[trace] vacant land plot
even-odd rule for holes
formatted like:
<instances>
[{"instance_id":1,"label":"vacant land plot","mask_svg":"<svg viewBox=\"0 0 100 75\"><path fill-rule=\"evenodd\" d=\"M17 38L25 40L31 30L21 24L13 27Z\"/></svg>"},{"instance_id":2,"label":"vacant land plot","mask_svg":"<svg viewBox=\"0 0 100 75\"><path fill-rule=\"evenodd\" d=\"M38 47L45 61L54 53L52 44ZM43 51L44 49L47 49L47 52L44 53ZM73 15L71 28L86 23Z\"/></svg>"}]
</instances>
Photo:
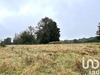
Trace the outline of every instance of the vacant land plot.
<instances>
[{"instance_id":1,"label":"vacant land plot","mask_svg":"<svg viewBox=\"0 0 100 75\"><path fill-rule=\"evenodd\" d=\"M82 57L84 57L86 61L87 60L91 58L92 59L98 59L96 60L100 61L100 44L49 44L45 45L10 45L4 48L0 47L0 75L84 75L86 73L88 75L89 71L89 69L85 70L83 69L82 64Z\"/></svg>"}]
</instances>

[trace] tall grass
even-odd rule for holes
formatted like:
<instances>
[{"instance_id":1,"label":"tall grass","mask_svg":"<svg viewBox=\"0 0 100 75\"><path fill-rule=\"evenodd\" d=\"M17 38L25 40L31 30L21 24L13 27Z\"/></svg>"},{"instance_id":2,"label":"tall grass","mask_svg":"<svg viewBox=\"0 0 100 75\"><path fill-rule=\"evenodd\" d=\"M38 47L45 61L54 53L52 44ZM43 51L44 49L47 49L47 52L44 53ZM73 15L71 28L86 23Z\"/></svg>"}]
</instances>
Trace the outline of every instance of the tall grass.
<instances>
[{"instance_id":1,"label":"tall grass","mask_svg":"<svg viewBox=\"0 0 100 75\"><path fill-rule=\"evenodd\" d=\"M99 60L100 60L100 45L96 43L94 44L55 44L39 45L10 45L4 48L0 47L0 75L84 75L85 73L88 74L88 70L84 70L82 67L82 57L85 57L86 59L93 58L91 59L95 58Z\"/></svg>"}]
</instances>

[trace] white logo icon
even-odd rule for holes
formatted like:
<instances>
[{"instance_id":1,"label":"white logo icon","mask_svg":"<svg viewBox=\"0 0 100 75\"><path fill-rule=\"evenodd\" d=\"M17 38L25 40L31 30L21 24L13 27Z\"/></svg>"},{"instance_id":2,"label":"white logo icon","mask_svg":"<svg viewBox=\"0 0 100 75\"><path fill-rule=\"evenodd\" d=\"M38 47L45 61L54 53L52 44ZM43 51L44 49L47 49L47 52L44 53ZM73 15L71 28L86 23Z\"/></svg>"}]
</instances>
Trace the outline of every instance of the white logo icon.
<instances>
[{"instance_id":1,"label":"white logo icon","mask_svg":"<svg viewBox=\"0 0 100 75\"><path fill-rule=\"evenodd\" d=\"M86 65L88 66L85 66L85 61L83 56L82 61L82 65L84 69L88 69L90 65L89 66L89 62L91 62L91 65L93 69L95 69L99 68L99 61L95 59L94 60L94 61L91 59L87 60L87 64ZM98 65L94 66L94 62L96 62L97 64Z\"/></svg>"}]
</instances>

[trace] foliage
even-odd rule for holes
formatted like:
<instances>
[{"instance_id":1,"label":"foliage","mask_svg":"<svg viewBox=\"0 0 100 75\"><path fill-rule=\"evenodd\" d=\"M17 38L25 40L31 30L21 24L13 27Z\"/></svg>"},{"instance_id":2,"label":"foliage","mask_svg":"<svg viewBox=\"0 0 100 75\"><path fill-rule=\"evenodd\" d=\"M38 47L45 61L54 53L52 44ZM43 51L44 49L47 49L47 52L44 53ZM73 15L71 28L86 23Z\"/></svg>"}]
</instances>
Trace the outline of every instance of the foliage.
<instances>
[{"instance_id":1,"label":"foliage","mask_svg":"<svg viewBox=\"0 0 100 75\"><path fill-rule=\"evenodd\" d=\"M49 44L61 44L63 42L57 41L52 41L54 42L49 42Z\"/></svg>"},{"instance_id":2,"label":"foliage","mask_svg":"<svg viewBox=\"0 0 100 75\"><path fill-rule=\"evenodd\" d=\"M96 42L100 42L100 40L97 39L97 37L92 37L88 38L84 38L80 39L68 40L60 41L63 43L87 43Z\"/></svg>"},{"instance_id":3,"label":"foliage","mask_svg":"<svg viewBox=\"0 0 100 75\"><path fill-rule=\"evenodd\" d=\"M7 37L9 38L4 39L4 43L7 45L8 45L12 44L11 39L12 38Z\"/></svg>"},{"instance_id":4,"label":"foliage","mask_svg":"<svg viewBox=\"0 0 100 75\"><path fill-rule=\"evenodd\" d=\"M16 44L34 44L35 42L34 29L32 26L29 26L27 30L24 31L18 35L19 34L15 34L15 38L14 36L13 43Z\"/></svg>"},{"instance_id":5,"label":"foliage","mask_svg":"<svg viewBox=\"0 0 100 75\"><path fill-rule=\"evenodd\" d=\"M0 44L1 47L6 47L5 43L2 41Z\"/></svg>"},{"instance_id":6,"label":"foliage","mask_svg":"<svg viewBox=\"0 0 100 75\"><path fill-rule=\"evenodd\" d=\"M41 43L44 44L54 41L59 41L60 34L60 30L61 29L57 28L57 23L51 19L47 17L44 18L39 22L37 28L36 26L37 30L37 33L36 31L37 36L37 40Z\"/></svg>"},{"instance_id":7,"label":"foliage","mask_svg":"<svg viewBox=\"0 0 100 75\"><path fill-rule=\"evenodd\" d=\"M76 38L75 40L74 38L73 43L79 43L79 42Z\"/></svg>"},{"instance_id":8,"label":"foliage","mask_svg":"<svg viewBox=\"0 0 100 75\"><path fill-rule=\"evenodd\" d=\"M19 41L19 44L33 44L35 39L33 35L28 33L29 32L25 31L21 33L20 36L18 43Z\"/></svg>"},{"instance_id":9,"label":"foliage","mask_svg":"<svg viewBox=\"0 0 100 75\"><path fill-rule=\"evenodd\" d=\"M100 24L99 22L98 30L96 34L99 35L95 37L99 40L100 40Z\"/></svg>"},{"instance_id":10,"label":"foliage","mask_svg":"<svg viewBox=\"0 0 100 75\"><path fill-rule=\"evenodd\" d=\"M59 41L60 33L60 29L57 27L57 23L51 19L47 17L43 18L39 23L38 21L38 26L35 27L37 28L35 28L31 26L29 26L26 30L19 34L15 34L15 36L13 40L13 44L46 44L53 41Z\"/></svg>"},{"instance_id":11,"label":"foliage","mask_svg":"<svg viewBox=\"0 0 100 75\"><path fill-rule=\"evenodd\" d=\"M97 39L100 40L100 36L96 36Z\"/></svg>"},{"instance_id":12,"label":"foliage","mask_svg":"<svg viewBox=\"0 0 100 75\"><path fill-rule=\"evenodd\" d=\"M15 34L13 41L13 44L18 44L19 36L18 34Z\"/></svg>"}]
</instances>

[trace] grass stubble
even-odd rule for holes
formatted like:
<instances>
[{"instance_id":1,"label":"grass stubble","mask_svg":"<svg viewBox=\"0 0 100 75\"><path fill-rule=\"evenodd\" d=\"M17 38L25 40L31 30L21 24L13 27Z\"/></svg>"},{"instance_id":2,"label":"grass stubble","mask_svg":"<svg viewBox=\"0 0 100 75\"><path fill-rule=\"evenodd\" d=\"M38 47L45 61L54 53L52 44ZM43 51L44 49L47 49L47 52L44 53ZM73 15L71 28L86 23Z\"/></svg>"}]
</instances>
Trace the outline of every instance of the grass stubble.
<instances>
[{"instance_id":1,"label":"grass stubble","mask_svg":"<svg viewBox=\"0 0 100 75\"><path fill-rule=\"evenodd\" d=\"M86 60L90 59L88 58L95 59L96 59L100 61L100 44L95 43L90 44L90 43L88 44L57 44L35 45L8 45L8 46L4 48L0 47L0 75L84 75L86 73L88 75L89 70L84 70L82 67L82 57L85 57Z\"/></svg>"}]
</instances>

